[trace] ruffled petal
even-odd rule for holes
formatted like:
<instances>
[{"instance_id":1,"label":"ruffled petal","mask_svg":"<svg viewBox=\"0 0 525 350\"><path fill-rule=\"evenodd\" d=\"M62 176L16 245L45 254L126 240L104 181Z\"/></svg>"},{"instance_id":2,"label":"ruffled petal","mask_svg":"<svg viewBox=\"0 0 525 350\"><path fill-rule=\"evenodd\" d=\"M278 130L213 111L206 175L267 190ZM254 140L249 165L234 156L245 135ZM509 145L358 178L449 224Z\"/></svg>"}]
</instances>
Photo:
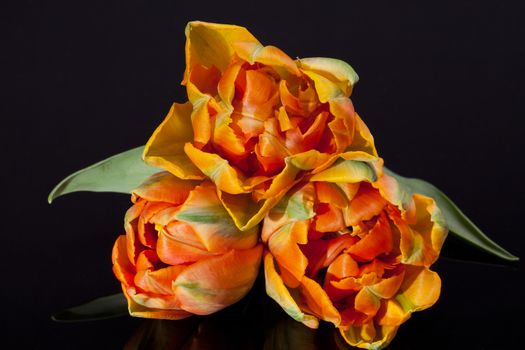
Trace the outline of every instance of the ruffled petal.
<instances>
[{"instance_id":1,"label":"ruffled petal","mask_svg":"<svg viewBox=\"0 0 525 350\"><path fill-rule=\"evenodd\" d=\"M268 248L277 261L279 266L285 269L294 277L296 284L301 281L305 273L308 263L307 259L297 244L306 244L308 237L308 221L293 221L283 226L272 235L268 242ZM296 285L290 287L296 287Z\"/></svg>"},{"instance_id":2,"label":"ruffled petal","mask_svg":"<svg viewBox=\"0 0 525 350\"><path fill-rule=\"evenodd\" d=\"M314 315L325 321L333 323L337 328L341 321L341 315L332 303L329 297L319 284L313 280L305 276L301 281L301 285L300 289L302 295L305 299L308 307Z\"/></svg>"},{"instance_id":3,"label":"ruffled petal","mask_svg":"<svg viewBox=\"0 0 525 350\"><path fill-rule=\"evenodd\" d=\"M243 185L244 179L243 175L232 166L230 165L228 161L216 154L205 152L196 148L190 143L186 143L184 149L189 158L198 169L213 181L217 187L222 191L233 194L245 193L251 190Z\"/></svg>"},{"instance_id":4,"label":"ruffled petal","mask_svg":"<svg viewBox=\"0 0 525 350\"><path fill-rule=\"evenodd\" d=\"M183 104L174 103L164 120L154 132L148 141L145 147L143 157L145 162L153 166L165 169L181 179L203 179L204 175L199 170L191 161L184 152L184 143L192 141L193 135L193 130L191 120L192 104L189 102Z\"/></svg>"},{"instance_id":5,"label":"ruffled petal","mask_svg":"<svg viewBox=\"0 0 525 350\"><path fill-rule=\"evenodd\" d=\"M402 255L402 262L406 264L428 266L434 263L438 258L440 251L448 232L443 215L435 203L431 198L416 194L413 196L416 209L416 223L411 225L393 216L394 221L401 234L401 238L400 247Z\"/></svg>"},{"instance_id":6,"label":"ruffled petal","mask_svg":"<svg viewBox=\"0 0 525 350\"><path fill-rule=\"evenodd\" d=\"M235 51L233 44L237 42L260 44L256 38L245 28L240 26L193 21L188 23L185 30L186 36L186 71L185 69L183 84L187 82L194 67L198 65L206 67L210 67L214 66L223 71L228 67L234 55Z\"/></svg>"},{"instance_id":7,"label":"ruffled petal","mask_svg":"<svg viewBox=\"0 0 525 350\"><path fill-rule=\"evenodd\" d=\"M183 180L174 176L167 172L161 172L151 176L137 188L133 190L133 194L150 202L163 202L178 205L185 201L190 191L198 184L198 181Z\"/></svg>"},{"instance_id":8,"label":"ruffled petal","mask_svg":"<svg viewBox=\"0 0 525 350\"><path fill-rule=\"evenodd\" d=\"M346 328L341 328L340 331L341 334L348 344L360 348L372 350L377 350L385 348L393 339L398 329L398 326L374 326L373 320L360 326L353 326Z\"/></svg>"},{"instance_id":9,"label":"ruffled petal","mask_svg":"<svg viewBox=\"0 0 525 350\"><path fill-rule=\"evenodd\" d=\"M354 226L365 220L369 220L380 213L388 202L379 194L379 192L366 183L361 183L359 190L351 201L349 206L344 211L346 224L349 226Z\"/></svg>"},{"instance_id":10,"label":"ruffled petal","mask_svg":"<svg viewBox=\"0 0 525 350\"><path fill-rule=\"evenodd\" d=\"M351 94L353 86L357 83L359 78L357 74L351 66L345 62L337 59L321 57L313 57L311 58L304 58L297 60L297 62L301 70L307 74L315 73L329 81L337 87L341 92L341 93L347 97Z\"/></svg>"},{"instance_id":11,"label":"ruffled petal","mask_svg":"<svg viewBox=\"0 0 525 350\"><path fill-rule=\"evenodd\" d=\"M395 298L399 303L405 312L408 313L423 310L433 305L439 298L441 287L441 280L439 276L436 272L432 271L425 267L407 265L405 274L405 278Z\"/></svg>"},{"instance_id":12,"label":"ruffled petal","mask_svg":"<svg viewBox=\"0 0 525 350\"><path fill-rule=\"evenodd\" d=\"M277 272L275 268L274 259L270 252L266 252L264 258L264 265L266 289L267 294L280 305L287 314L297 321L301 322L311 328L318 328L319 321L315 316L309 315L304 313L293 298L290 292Z\"/></svg>"},{"instance_id":13,"label":"ruffled petal","mask_svg":"<svg viewBox=\"0 0 525 350\"><path fill-rule=\"evenodd\" d=\"M246 42L237 41L233 45L238 56L242 59L252 64L257 62L271 67L283 77L285 77L290 74L297 76L299 76L300 72L296 64L286 53L274 46L264 46L257 42L252 41Z\"/></svg>"}]
</instances>

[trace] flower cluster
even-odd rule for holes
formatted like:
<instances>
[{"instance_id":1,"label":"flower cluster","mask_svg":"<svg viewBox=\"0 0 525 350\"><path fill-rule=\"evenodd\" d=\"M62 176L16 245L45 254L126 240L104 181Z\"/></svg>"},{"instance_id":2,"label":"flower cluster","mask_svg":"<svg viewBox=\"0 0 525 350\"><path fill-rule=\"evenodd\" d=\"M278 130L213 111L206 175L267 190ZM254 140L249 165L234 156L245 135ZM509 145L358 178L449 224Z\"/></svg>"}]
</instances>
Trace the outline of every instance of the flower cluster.
<instances>
[{"instance_id":1,"label":"flower cluster","mask_svg":"<svg viewBox=\"0 0 525 350\"><path fill-rule=\"evenodd\" d=\"M277 47L263 45L243 27L191 21L186 28L186 67L183 83L186 87L189 101L183 104L175 103L146 145L143 156L146 163L164 170L150 178L132 193L133 204L125 218L126 235L118 238L113 251L114 272L121 282L132 315L153 318L179 319L194 314L209 314L234 303L246 294L255 281L263 255L267 294L295 319L315 329L320 319L334 323L349 344L370 349L387 346L397 329L413 312L432 306L440 295L440 278L428 268L437 258L447 232L441 213L431 198L405 193L393 178L383 173L383 160L378 156L371 133L356 112L349 97L358 77L348 64L331 58L306 58L293 60Z\"/></svg>"}]
</instances>

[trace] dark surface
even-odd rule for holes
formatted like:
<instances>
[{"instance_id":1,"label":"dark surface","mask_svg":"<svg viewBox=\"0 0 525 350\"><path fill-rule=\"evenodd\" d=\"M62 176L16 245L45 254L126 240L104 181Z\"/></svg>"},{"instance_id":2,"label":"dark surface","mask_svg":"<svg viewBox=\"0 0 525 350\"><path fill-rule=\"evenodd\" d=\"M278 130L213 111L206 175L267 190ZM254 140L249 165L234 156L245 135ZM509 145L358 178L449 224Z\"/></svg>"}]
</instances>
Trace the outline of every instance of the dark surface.
<instances>
[{"instance_id":1,"label":"dark surface","mask_svg":"<svg viewBox=\"0 0 525 350\"><path fill-rule=\"evenodd\" d=\"M2 35L0 61L2 76L2 140L3 236L1 289L2 307L1 327L3 348L58 349L86 348L117 349L128 343L159 348L174 332L195 348L260 348L266 342L267 350L291 340L300 342L296 349L335 348L331 328L325 325L317 335L287 321L269 299L262 298L261 285L255 293L256 309L243 317L238 306L210 318L200 318L179 324L151 322L128 318L77 324L60 324L50 321L51 313L99 296L118 292L119 286L111 272L110 252L115 237L122 232L122 219L130 200L123 195L83 193L62 197L49 207L46 195L61 178L82 167L145 142L173 102L185 100L184 88L179 85L184 67L184 28L187 21L195 19L244 25L262 42L280 47L292 57L325 56L346 60L355 68L361 79L351 99L375 136L378 150L390 168L404 175L425 178L445 191L486 233L517 256L524 256L523 210L525 83L524 7L522 1L445 1L430 4L385 1L371 2L247 2L238 7L221 2L135 1L74 2L70 1L23 1L3 2L0 9ZM442 298L432 309L414 315L400 330L390 349L510 349L521 344L525 303L523 299L524 274L522 262L512 266L469 263L443 259L434 266L443 278ZM442 254L455 258L500 263L449 239ZM233 345L223 343L231 337L239 337Z\"/></svg>"}]
</instances>

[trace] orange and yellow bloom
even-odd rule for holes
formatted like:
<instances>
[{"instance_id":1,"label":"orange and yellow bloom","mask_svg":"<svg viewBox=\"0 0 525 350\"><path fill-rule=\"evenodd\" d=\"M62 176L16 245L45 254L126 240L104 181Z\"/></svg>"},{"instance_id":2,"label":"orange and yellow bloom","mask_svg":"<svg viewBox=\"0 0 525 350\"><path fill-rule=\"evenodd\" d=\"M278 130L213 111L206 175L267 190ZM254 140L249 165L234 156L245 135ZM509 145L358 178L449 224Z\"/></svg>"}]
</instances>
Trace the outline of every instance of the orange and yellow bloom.
<instances>
[{"instance_id":1,"label":"orange and yellow bloom","mask_svg":"<svg viewBox=\"0 0 525 350\"><path fill-rule=\"evenodd\" d=\"M428 268L437 258L447 233L442 215L432 199L420 195L408 196L398 185L394 178L382 174L377 181L313 181L302 184L288 193L279 204L272 209L264 220L262 237L268 248L264 260L267 293L282 306L290 316L310 327L317 328L319 320L331 322L338 328L345 339L351 345L369 349L378 349L387 345L393 338L399 326L409 318L412 312L424 309L434 304L439 297L441 284L439 276Z\"/></svg>"},{"instance_id":2,"label":"orange and yellow bloom","mask_svg":"<svg viewBox=\"0 0 525 350\"><path fill-rule=\"evenodd\" d=\"M218 196L240 230L249 229L259 223L270 208L274 206L285 193L306 175L319 173L346 156L347 152L361 152L366 156L377 156L372 136L366 126L357 114L349 97L358 78L353 69L345 62L329 58L306 58L294 60L274 46L264 46L243 27L191 21L186 28L186 67L183 83L187 89L189 101L184 104L174 104L163 122L152 135L145 148L144 158L147 163L167 170L181 179L210 179L217 187Z\"/></svg>"},{"instance_id":3,"label":"orange and yellow bloom","mask_svg":"<svg viewBox=\"0 0 525 350\"><path fill-rule=\"evenodd\" d=\"M122 283L132 316L178 319L194 314L209 314L239 300L253 284L262 255L261 238L266 248L264 260L267 293L294 319L314 328L323 320L333 323L349 344L368 349L381 349L392 340L398 328L413 312L432 306L439 297L441 282L439 276L429 268L438 257L447 232L442 215L432 198L405 193L395 179L383 173L383 160L378 156L371 133L355 111L350 96L358 77L349 64L330 58L307 58L294 60L274 46L264 46L243 27L191 21L186 28L186 68L182 84L186 86L189 102L174 105L146 144L143 156L146 163L168 171L155 175L133 193L133 206L126 215L126 235L118 238L113 252L114 272Z\"/></svg>"},{"instance_id":4,"label":"orange and yellow bloom","mask_svg":"<svg viewBox=\"0 0 525 350\"><path fill-rule=\"evenodd\" d=\"M125 218L125 234L118 237L114 246L112 259L114 273L120 281L129 306L130 315L150 318L179 319L195 314L202 315L210 314L238 301L249 291L257 276L261 259L262 247L258 240L258 227L243 232L237 228L217 197L214 184L207 182L181 180L164 171L151 177L145 183L133 191L132 200L134 204L127 212Z\"/></svg>"}]
</instances>

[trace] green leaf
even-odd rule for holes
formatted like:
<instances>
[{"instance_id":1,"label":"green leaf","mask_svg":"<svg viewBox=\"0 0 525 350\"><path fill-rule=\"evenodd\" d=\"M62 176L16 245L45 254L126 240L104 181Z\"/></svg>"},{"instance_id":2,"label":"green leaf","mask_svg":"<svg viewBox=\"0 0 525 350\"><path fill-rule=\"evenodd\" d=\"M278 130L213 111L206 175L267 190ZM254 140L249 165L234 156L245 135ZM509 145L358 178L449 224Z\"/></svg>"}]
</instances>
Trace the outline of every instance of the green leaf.
<instances>
[{"instance_id":1,"label":"green leaf","mask_svg":"<svg viewBox=\"0 0 525 350\"><path fill-rule=\"evenodd\" d=\"M143 162L142 157L144 145L115 155L74 173L62 180L51 192L48 197L49 204L56 198L65 194L80 191L109 192L129 193L150 175L160 171L159 169L149 166Z\"/></svg>"},{"instance_id":2,"label":"green leaf","mask_svg":"<svg viewBox=\"0 0 525 350\"><path fill-rule=\"evenodd\" d=\"M425 195L434 199L444 215L448 226L451 233L457 236L472 245L486 252L508 261L517 261L520 259L513 255L493 241L478 228L457 206L453 201L437 188L433 185L420 179L403 177L384 167L385 172L396 179L408 194L417 193Z\"/></svg>"},{"instance_id":3,"label":"green leaf","mask_svg":"<svg viewBox=\"0 0 525 350\"><path fill-rule=\"evenodd\" d=\"M126 299L122 293L111 295L95 299L85 304L67 309L52 315L52 320L59 322L76 322L98 320L119 317L128 314L128 304Z\"/></svg>"}]
</instances>

